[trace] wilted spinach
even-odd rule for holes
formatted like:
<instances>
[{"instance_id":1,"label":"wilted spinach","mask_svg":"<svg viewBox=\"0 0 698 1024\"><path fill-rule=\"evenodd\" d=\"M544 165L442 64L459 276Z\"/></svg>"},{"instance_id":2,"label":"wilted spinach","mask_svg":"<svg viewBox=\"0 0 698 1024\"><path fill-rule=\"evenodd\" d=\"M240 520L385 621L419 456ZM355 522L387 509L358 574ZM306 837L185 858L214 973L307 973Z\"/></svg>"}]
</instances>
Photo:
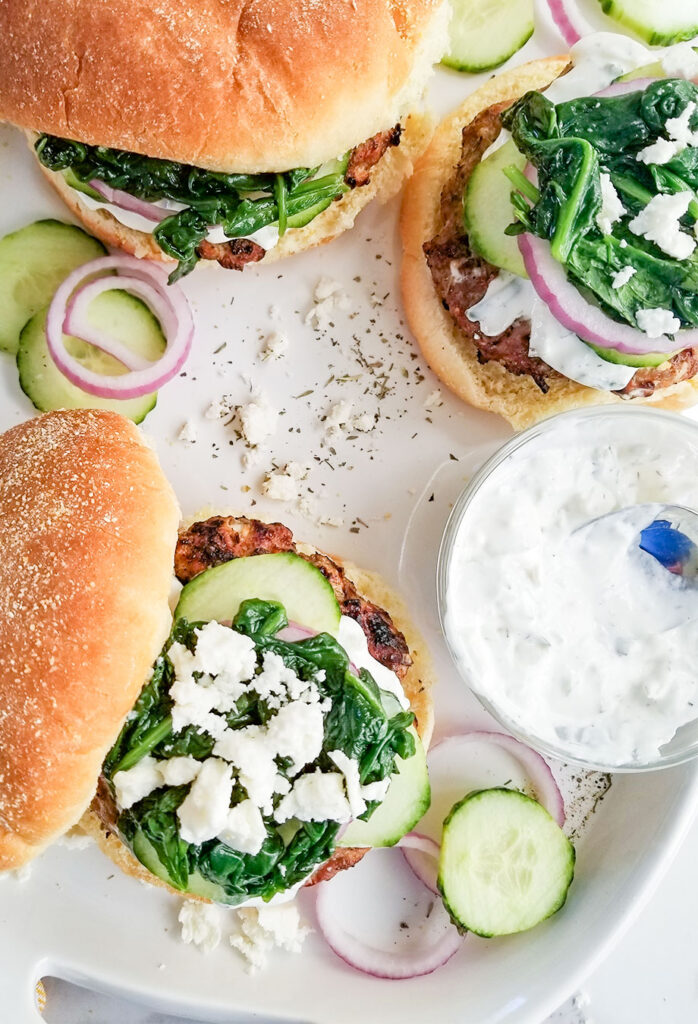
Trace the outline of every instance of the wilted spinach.
<instances>
[{"instance_id":1,"label":"wilted spinach","mask_svg":"<svg viewBox=\"0 0 698 1024\"><path fill-rule=\"evenodd\" d=\"M372 677L364 668L355 676L346 652L330 634L320 634L292 643L278 639L275 634L288 624L285 609L279 602L256 600L243 601L231 627L249 636L255 642L260 669L266 652L277 654L301 679L314 681L322 699L330 697L332 707L325 715L323 749L317 760L304 770L337 770L327 753L337 749L357 760L363 784L384 779L395 770L395 757L410 757L416 748L413 736L407 731L415 716L401 709L393 698L385 699ZM195 847L180 839L176 811L191 787L160 788L119 816L118 831L138 856L143 856L144 839L155 852L172 886L185 891L203 881L218 886L216 898L221 902L237 903L256 895L268 900L301 880L332 854L339 826L335 821L290 823L276 827L271 817L265 818L267 837L258 855L243 854L214 839ZM104 775L110 784L116 771L132 767L148 753L158 759L187 754L203 761L213 752L214 739L191 725L176 735L172 733L170 688L175 676L167 652L176 641L195 651L197 630L204 624L177 620L150 679L104 764ZM224 715L229 728L265 724L274 712L255 692L253 680L232 711ZM246 790L236 781L231 805L246 799ZM278 769L284 775L289 765L279 758ZM377 804L370 803L363 817L369 818Z\"/></svg>"},{"instance_id":2,"label":"wilted spinach","mask_svg":"<svg viewBox=\"0 0 698 1024\"><path fill-rule=\"evenodd\" d=\"M590 292L610 316L635 326L637 310L651 308L671 310L684 326L698 326L698 253L681 262L670 257L654 244L628 230L628 222L657 194L698 189L698 149L690 146L665 165L648 165L637 159L638 152L664 136L666 121L681 114L689 103L698 103L698 87L689 81L668 79L653 82L645 88L619 96L581 98L555 105L539 92L528 92L503 115L503 123L511 132L517 146L538 172L537 188L526 181L516 181L516 171L509 176L520 186L512 198L517 223L508 229L511 234L526 230L550 241L552 255L565 265L568 275L580 289ZM608 173L629 214L614 225L612 236L603 236L595 221L602 205L600 173ZM694 198L682 223L690 231L698 219L698 197ZM628 266L636 273L618 289L612 286L614 275ZM698 110L691 116L690 128L698 130Z\"/></svg>"},{"instance_id":3,"label":"wilted spinach","mask_svg":"<svg viewBox=\"0 0 698 1024\"><path fill-rule=\"evenodd\" d=\"M53 172L70 171L84 186L94 179L146 201L169 199L184 204L185 208L165 218L154 228L153 235L162 250L179 262L170 277L170 283L190 272L199 260L196 249L206 237L210 227L221 226L228 238L247 237L267 225L278 224L280 236L289 227L301 227L349 189L344 179L349 154L338 160L327 174L315 179L318 168L297 168L283 173L247 174L214 172L193 166L105 147L88 145L44 134L37 139L35 148L39 161Z\"/></svg>"}]
</instances>

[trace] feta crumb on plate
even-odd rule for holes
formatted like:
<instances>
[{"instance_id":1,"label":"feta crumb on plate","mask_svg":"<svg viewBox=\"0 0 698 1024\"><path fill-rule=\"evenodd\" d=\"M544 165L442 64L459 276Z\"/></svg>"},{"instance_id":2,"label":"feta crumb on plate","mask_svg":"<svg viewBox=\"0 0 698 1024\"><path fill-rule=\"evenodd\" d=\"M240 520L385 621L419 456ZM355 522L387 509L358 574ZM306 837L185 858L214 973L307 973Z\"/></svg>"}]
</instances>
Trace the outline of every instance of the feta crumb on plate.
<instances>
[{"instance_id":1,"label":"feta crumb on plate","mask_svg":"<svg viewBox=\"0 0 698 1024\"><path fill-rule=\"evenodd\" d=\"M271 406L265 398L260 397L244 405L239 406L237 410L244 439L249 445L257 446L266 440L276 432L278 422L279 412Z\"/></svg>"},{"instance_id":2,"label":"feta crumb on plate","mask_svg":"<svg viewBox=\"0 0 698 1024\"><path fill-rule=\"evenodd\" d=\"M178 440L188 443L192 443L196 442L198 435L197 427L192 419L187 419L182 426L178 434Z\"/></svg>"},{"instance_id":3,"label":"feta crumb on plate","mask_svg":"<svg viewBox=\"0 0 698 1024\"><path fill-rule=\"evenodd\" d=\"M181 936L183 943L192 944L199 948L205 953L213 952L220 943L222 935L222 922L223 912L217 905L188 900L182 903L179 913L178 920L181 925Z\"/></svg>"},{"instance_id":4,"label":"feta crumb on plate","mask_svg":"<svg viewBox=\"0 0 698 1024\"><path fill-rule=\"evenodd\" d=\"M443 402L440 389L437 388L428 395L424 401L423 406L427 411L431 411L441 406Z\"/></svg>"},{"instance_id":5,"label":"feta crumb on plate","mask_svg":"<svg viewBox=\"0 0 698 1024\"><path fill-rule=\"evenodd\" d=\"M268 359L278 360L284 356L289 346L289 340L287 335L279 331L274 331L267 336L261 353L263 361Z\"/></svg>"},{"instance_id":6,"label":"feta crumb on plate","mask_svg":"<svg viewBox=\"0 0 698 1024\"><path fill-rule=\"evenodd\" d=\"M273 500L292 501L300 498L300 483L307 474L307 469L297 462L291 460L282 468L272 470L267 475L262 485L262 493Z\"/></svg>"},{"instance_id":7,"label":"feta crumb on plate","mask_svg":"<svg viewBox=\"0 0 698 1024\"><path fill-rule=\"evenodd\" d=\"M276 947L295 953L300 952L304 941L311 929L301 923L299 911L294 902L279 905L256 908L242 908L236 912L242 934L230 936L231 946L240 952L247 962L247 968L250 973L255 973L266 966L269 953Z\"/></svg>"}]
</instances>

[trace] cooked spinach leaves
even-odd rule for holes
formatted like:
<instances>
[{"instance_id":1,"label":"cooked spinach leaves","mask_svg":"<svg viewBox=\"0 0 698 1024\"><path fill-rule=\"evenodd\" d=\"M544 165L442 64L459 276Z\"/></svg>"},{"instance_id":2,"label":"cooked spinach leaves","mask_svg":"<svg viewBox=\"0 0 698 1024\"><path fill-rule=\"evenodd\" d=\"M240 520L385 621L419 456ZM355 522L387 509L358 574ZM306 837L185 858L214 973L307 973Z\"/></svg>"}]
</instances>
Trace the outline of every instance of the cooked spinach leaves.
<instances>
[{"instance_id":1,"label":"cooked spinach leaves","mask_svg":"<svg viewBox=\"0 0 698 1024\"><path fill-rule=\"evenodd\" d=\"M80 183L89 184L93 179L147 201L167 199L183 204L185 208L163 219L153 230L154 238L164 252L178 261L178 266L170 276L170 283L191 271L199 260L197 249L211 227L220 226L228 238L247 237L264 227L277 223L281 237L288 228L302 227L348 189L344 179L349 154L335 161L320 178L315 176L320 168L298 168L283 173L247 174L212 172L194 166L99 146L91 146L44 134L35 143L36 154L41 163L52 171L70 171Z\"/></svg>"},{"instance_id":2,"label":"cooked spinach leaves","mask_svg":"<svg viewBox=\"0 0 698 1024\"><path fill-rule=\"evenodd\" d=\"M190 789L187 785L158 789L118 816L118 831L137 856L153 871L150 857L157 856L156 868L174 887L185 891L206 892L218 901L235 904L255 895L266 900L298 883L332 854L339 826L335 821L274 823L271 816L265 817L267 837L257 855L243 854L214 839L197 846L185 842L179 837L177 810ZM325 714L323 748L317 760L303 770L337 770L328 753L338 749L358 761L362 784L384 779L395 770L395 758L413 755L415 742L408 730L415 716L386 700L368 671L363 669L356 675L345 651L331 635L320 634L292 643L277 638L276 634L288 624L284 606L275 601L249 600L242 603L231 627L253 639L260 668L266 651L276 653L302 680L313 680L322 699L331 699L331 709ZM159 760L187 754L203 761L212 754L214 739L192 725L173 735L169 690L176 676L167 652L175 641L195 652L199 624L179 619L175 625L147 683L104 764L103 772L110 785L116 772L130 768L148 754ZM255 692L253 680L225 718L230 728L266 724L275 711ZM245 788L236 780L230 805L247 799ZM279 758L278 771L286 775L289 764ZM363 817L369 818L377 804L370 803Z\"/></svg>"},{"instance_id":3,"label":"cooked spinach leaves","mask_svg":"<svg viewBox=\"0 0 698 1024\"><path fill-rule=\"evenodd\" d=\"M630 231L628 224L656 195L698 190L698 147L688 146L665 165L649 165L637 158L640 151L666 135L666 120L682 115L689 104L698 104L698 87L689 81L668 79L653 82L645 88L619 96L578 98L555 106L540 92L529 92L503 115L503 125L511 131L517 147L537 170L537 187L513 179L517 190L512 197L516 220L508 232L528 231L550 241L552 256L565 265L568 275L580 289L593 296L610 316L635 326L637 313L641 309L659 308L671 311L684 326L698 326L698 253L681 262L669 256L654 243ZM628 213L614 225L612 235L603 235L596 222L602 206L601 173L608 174ZM698 218L698 196L694 197L681 224L691 232ZM613 277L627 266L635 270L630 280L614 289ZM698 131L698 108L690 117L690 129Z\"/></svg>"}]
</instances>

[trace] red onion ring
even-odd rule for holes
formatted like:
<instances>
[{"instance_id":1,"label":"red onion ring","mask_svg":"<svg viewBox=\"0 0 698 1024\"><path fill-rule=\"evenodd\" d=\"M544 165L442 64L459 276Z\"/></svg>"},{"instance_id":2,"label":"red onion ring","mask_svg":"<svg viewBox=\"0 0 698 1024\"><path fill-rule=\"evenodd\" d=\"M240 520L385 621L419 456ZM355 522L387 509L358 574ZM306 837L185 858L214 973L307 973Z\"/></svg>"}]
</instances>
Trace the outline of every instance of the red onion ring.
<instances>
[{"instance_id":1,"label":"red onion ring","mask_svg":"<svg viewBox=\"0 0 698 1024\"><path fill-rule=\"evenodd\" d=\"M675 341L663 335L658 338L649 338L638 328L615 321L605 314L601 308L587 301L567 277L564 267L551 255L549 242L527 232L518 236L518 243L525 267L535 291L548 307L555 319L586 342L630 354L673 353L685 348L698 346L698 328L683 329L677 332Z\"/></svg>"},{"instance_id":2,"label":"red onion ring","mask_svg":"<svg viewBox=\"0 0 698 1024\"><path fill-rule=\"evenodd\" d=\"M277 632L274 636L278 639L291 643L306 639L316 635L315 631L309 629L295 622L291 621L287 626Z\"/></svg>"},{"instance_id":3,"label":"red onion ring","mask_svg":"<svg viewBox=\"0 0 698 1024\"><path fill-rule=\"evenodd\" d=\"M440 846L434 839L417 832L411 832L402 837L395 846L400 847L406 861L417 878L435 895L439 895L437 883Z\"/></svg>"},{"instance_id":4,"label":"red onion ring","mask_svg":"<svg viewBox=\"0 0 698 1024\"><path fill-rule=\"evenodd\" d=\"M371 899L361 899L359 894L362 866L366 869L366 861L379 855L379 850L374 850L368 858L348 872L344 872L317 886L316 911L319 928L332 951L350 966L374 977L392 980L401 980L429 974L445 964L462 947L463 937L452 923L440 899L426 898L427 889L413 876L414 884L422 891L417 900L410 899L409 903L421 903L424 907L424 918L407 930L400 930L392 941L386 944L391 948L381 948L375 941L375 911ZM356 911L365 907L366 914L357 931L357 927L347 928L341 922L342 891L351 893L351 904L354 917ZM396 847L380 848L380 856L388 857ZM403 942L399 949L400 938Z\"/></svg>"},{"instance_id":5,"label":"red onion ring","mask_svg":"<svg viewBox=\"0 0 698 1024\"><path fill-rule=\"evenodd\" d=\"M637 91L644 90L649 85L656 81L661 80L654 77L649 77L645 78L640 78L627 81L617 81L603 89L593 95L600 97L610 97L628 94Z\"/></svg>"},{"instance_id":6,"label":"red onion ring","mask_svg":"<svg viewBox=\"0 0 698 1024\"><path fill-rule=\"evenodd\" d=\"M565 820L564 800L550 768L542 756L534 750L508 734L490 731L470 731L444 738L430 748L428 756L428 764L430 773L437 760L443 760L447 770L452 776L456 772L459 752L463 747L475 742L483 742L495 745L503 749L519 763L530 782L538 801L561 827ZM467 789L462 793L463 797L467 795Z\"/></svg>"},{"instance_id":7,"label":"red onion ring","mask_svg":"<svg viewBox=\"0 0 698 1024\"><path fill-rule=\"evenodd\" d=\"M592 31L591 27L582 16L578 10L573 0L547 0L552 20L568 46L573 46L585 35Z\"/></svg>"},{"instance_id":8,"label":"red onion ring","mask_svg":"<svg viewBox=\"0 0 698 1024\"><path fill-rule=\"evenodd\" d=\"M89 186L108 202L124 210L135 213L154 223L158 223L175 212L160 209L152 203L135 197L126 192L111 187L97 179L93 179L88 182Z\"/></svg>"},{"instance_id":9,"label":"red onion ring","mask_svg":"<svg viewBox=\"0 0 698 1024\"><path fill-rule=\"evenodd\" d=\"M84 391L102 398L129 399L152 393L177 374L189 354L193 335L193 322L190 308L185 296L178 286L167 286L165 273L129 256L109 256L99 258L77 268L59 286L49 307L46 323L47 344L54 362L67 379ZM138 294L158 317L167 340L167 348L161 359L149 364L141 361L117 342L95 330L87 321L86 306L97 294L110 289L131 290ZM87 369L66 350L64 342L64 333L74 334L111 355L131 371L123 375L103 375ZM110 276L91 281L92 277L113 270L126 272L124 277Z\"/></svg>"}]
</instances>

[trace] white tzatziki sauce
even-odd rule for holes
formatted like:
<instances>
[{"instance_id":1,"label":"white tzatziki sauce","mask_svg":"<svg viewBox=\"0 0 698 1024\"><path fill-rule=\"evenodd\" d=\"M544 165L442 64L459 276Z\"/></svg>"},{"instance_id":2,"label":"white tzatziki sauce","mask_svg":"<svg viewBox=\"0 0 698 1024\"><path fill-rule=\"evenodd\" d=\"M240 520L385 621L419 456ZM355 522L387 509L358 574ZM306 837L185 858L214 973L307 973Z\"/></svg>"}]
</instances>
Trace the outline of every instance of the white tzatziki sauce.
<instances>
[{"instance_id":1,"label":"white tzatziki sauce","mask_svg":"<svg viewBox=\"0 0 698 1024\"><path fill-rule=\"evenodd\" d=\"M444 586L443 621L450 646L470 685L516 730L567 755L600 766L643 764L655 760L680 727L698 718L698 587L669 572L638 546L638 533L656 517L654 511L635 506L676 504L698 509L698 435L692 425L646 410L596 410L555 420L553 428L541 428L495 467L476 491L455 530ZM608 521L585 526L596 518L618 510L628 510Z\"/></svg>"}]
</instances>

